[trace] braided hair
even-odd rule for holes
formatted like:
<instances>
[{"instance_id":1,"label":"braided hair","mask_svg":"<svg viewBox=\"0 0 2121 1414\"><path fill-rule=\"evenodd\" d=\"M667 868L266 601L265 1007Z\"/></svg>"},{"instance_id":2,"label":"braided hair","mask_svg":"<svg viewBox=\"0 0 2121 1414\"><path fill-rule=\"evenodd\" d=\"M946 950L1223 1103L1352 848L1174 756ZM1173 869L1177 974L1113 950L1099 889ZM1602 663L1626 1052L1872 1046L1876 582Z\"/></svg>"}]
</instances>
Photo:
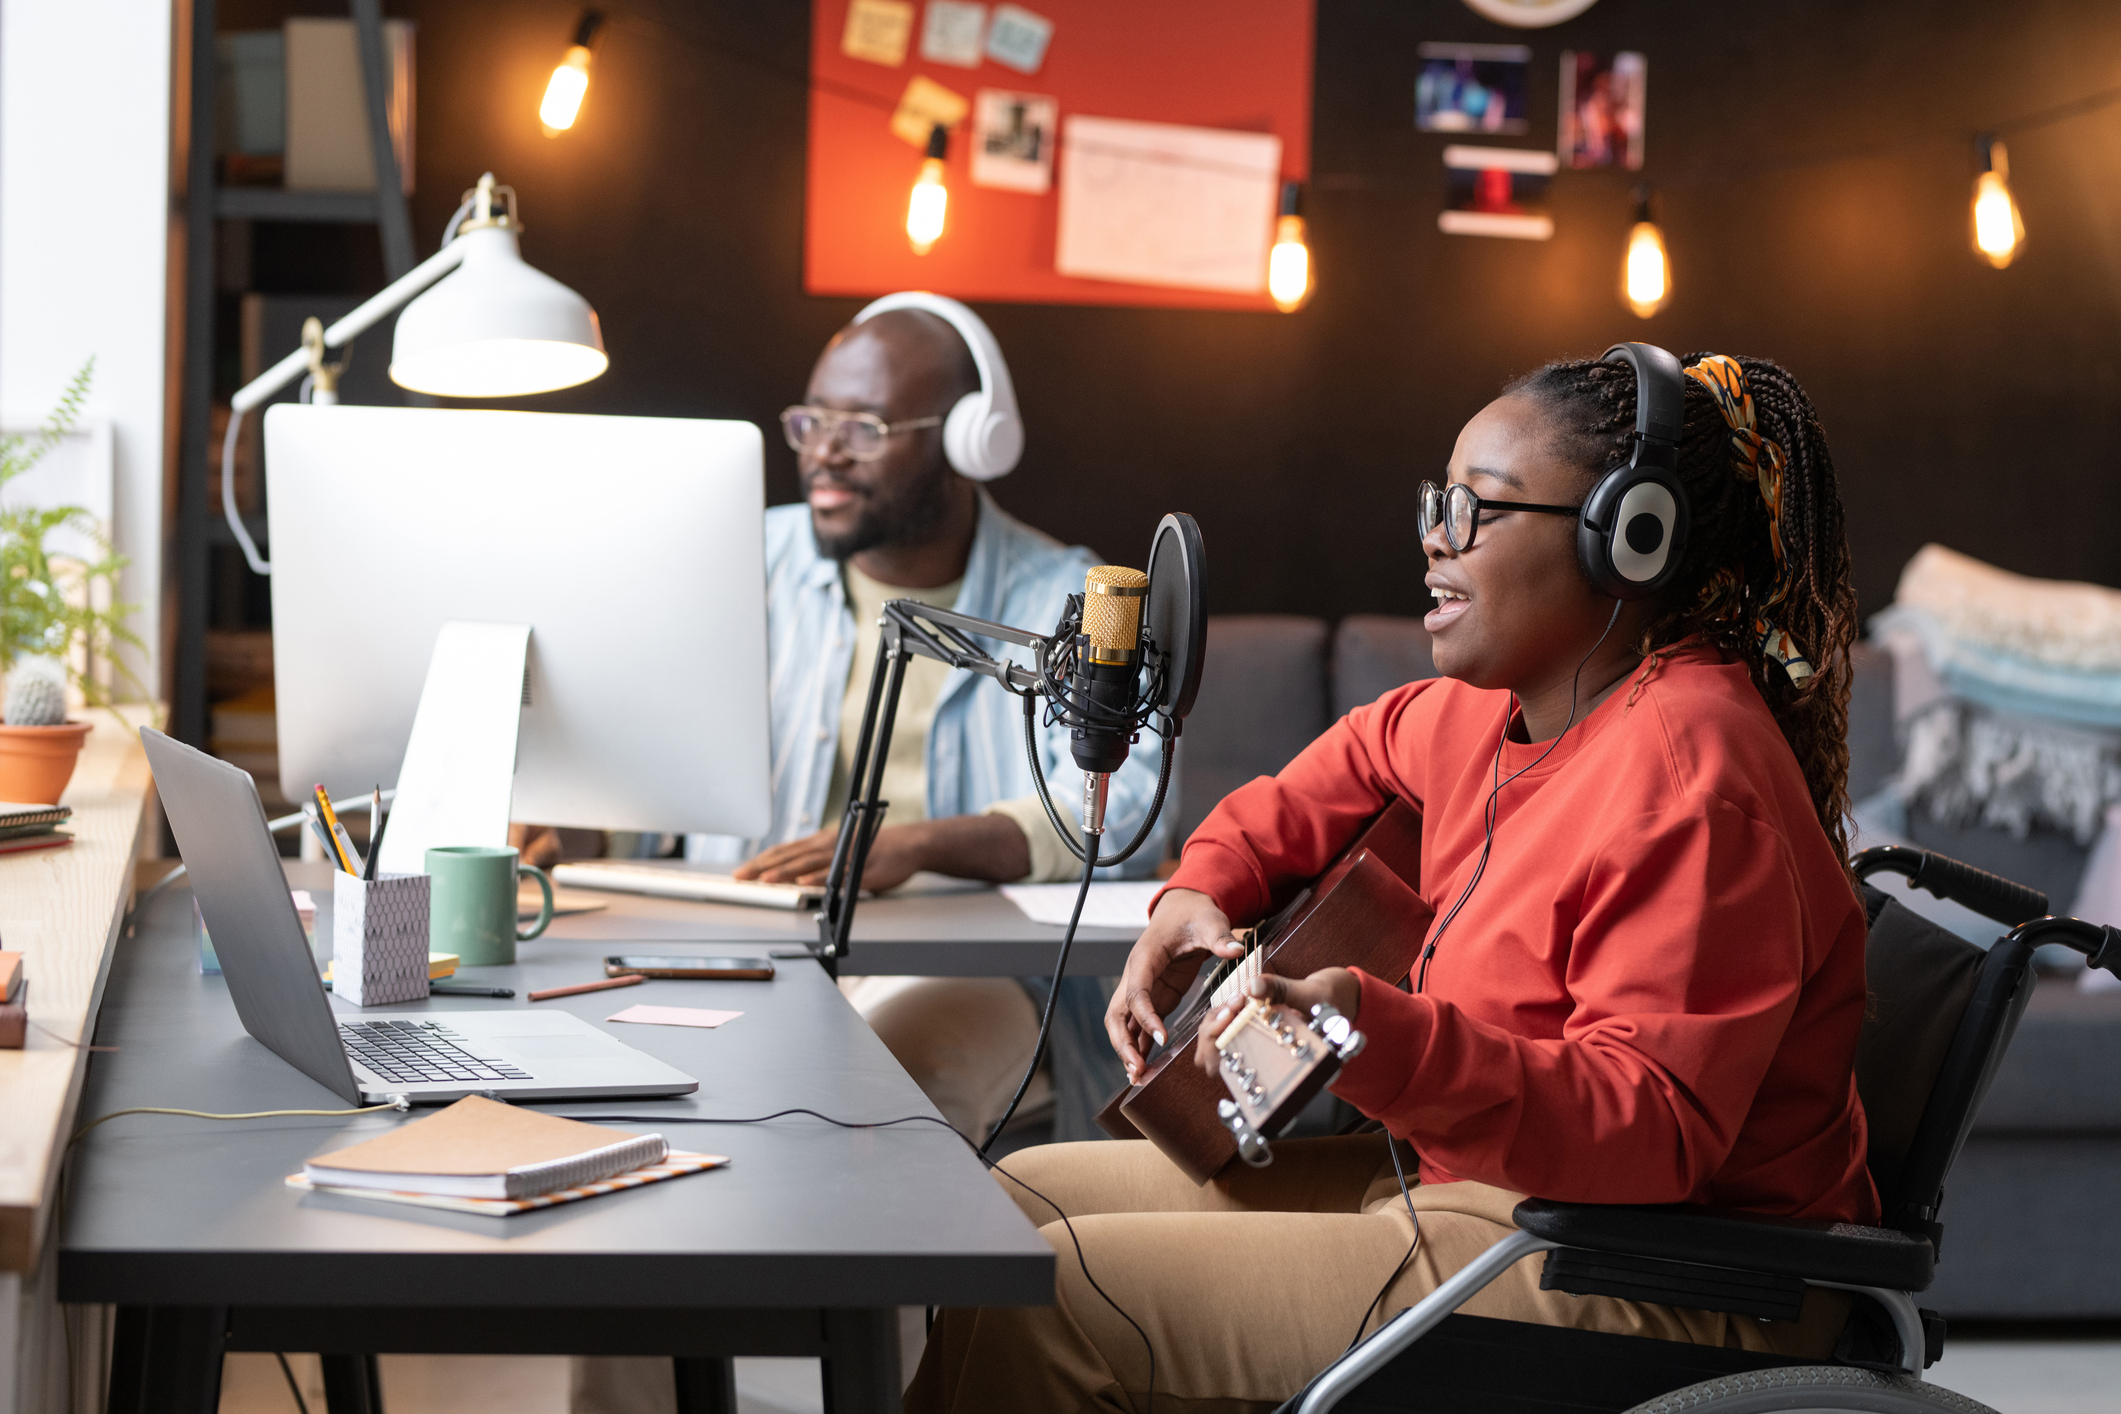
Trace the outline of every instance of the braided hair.
<instances>
[{"instance_id":1,"label":"braided hair","mask_svg":"<svg viewBox=\"0 0 2121 1414\"><path fill-rule=\"evenodd\" d=\"M1680 642L1697 636L1746 666L1802 769L1822 826L1840 858L1847 859L1847 714L1852 674L1849 650L1859 619L1835 470L1817 414L1802 388L1786 370L1764 359L1739 358L1753 401L1759 433L1784 449L1778 527L1757 482L1732 454L1730 427L1709 388L1687 377L1677 469L1691 508L1690 536L1677 576L1653 603L1637 649L1650 661L1638 686ZM1504 391L1538 404L1549 416L1560 453L1593 477L1627 460L1636 420L1636 378L1626 364L1575 360L1554 363L1519 378ZM1794 674L1767 652L1756 624L1780 585L1787 586L1771 612L1813 665L1810 677ZM1686 357L1690 366L1709 355Z\"/></svg>"}]
</instances>

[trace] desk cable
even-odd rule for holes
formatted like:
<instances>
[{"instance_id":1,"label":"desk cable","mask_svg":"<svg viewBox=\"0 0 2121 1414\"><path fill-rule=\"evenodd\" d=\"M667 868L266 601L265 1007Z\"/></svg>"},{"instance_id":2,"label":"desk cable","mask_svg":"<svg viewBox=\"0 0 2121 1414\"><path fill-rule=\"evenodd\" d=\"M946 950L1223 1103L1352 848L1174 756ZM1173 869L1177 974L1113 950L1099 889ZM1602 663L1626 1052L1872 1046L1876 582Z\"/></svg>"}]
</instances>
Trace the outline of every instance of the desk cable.
<instances>
[{"instance_id":1,"label":"desk cable","mask_svg":"<svg viewBox=\"0 0 2121 1414\"><path fill-rule=\"evenodd\" d=\"M397 1096L386 1102L374 1105L337 1109L284 1109L237 1113L218 1113L179 1108L157 1107L135 1107L122 1109L102 1115L79 1128L68 1141L69 1147L101 1124L120 1117L138 1114L171 1115L217 1121L234 1121L276 1117L353 1115L388 1110L407 1112L411 1107L410 1102L402 1096Z\"/></svg>"},{"instance_id":2,"label":"desk cable","mask_svg":"<svg viewBox=\"0 0 2121 1414\"><path fill-rule=\"evenodd\" d=\"M1141 1339L1149 1359L1149 1375L1145 1414L1153 1414L1156 1361L1154 1347L1142 1326L1114 1300L1089 1271L1079 1238L1067 1214L1051 1199L1005 1169L968 1136L936 1115L914 1115L869 1122L845 1121L806 1107L791 1107L755 1117L729 1118L686 1115L594 1114L566 1114L557 1117L587 1122L616 1122L652 1124L687 1123L744 1125L762 1123L792 1115L807 1115L837 1127L856 1130L882 1128L917 1122L939 1125L960 1139L982 1164L1053 1209L1068 1232L1085 1279L1100 1298L1131 1327Z\"/></svg>"}]
</instances>

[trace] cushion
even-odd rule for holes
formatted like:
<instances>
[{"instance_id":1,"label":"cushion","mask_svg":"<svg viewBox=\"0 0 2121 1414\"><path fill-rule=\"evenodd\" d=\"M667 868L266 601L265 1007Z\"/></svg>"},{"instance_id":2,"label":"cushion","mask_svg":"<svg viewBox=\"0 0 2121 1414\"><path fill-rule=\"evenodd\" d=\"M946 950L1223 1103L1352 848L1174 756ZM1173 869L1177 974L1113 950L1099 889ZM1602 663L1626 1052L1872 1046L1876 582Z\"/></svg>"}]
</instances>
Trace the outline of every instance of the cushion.
<instances>
[{"instance_id":1,"label":"cushion","mask_svg":"<svg viewBox=\"0 0 2121 1414\"><path fill-rule=\"evenodd\" d=\"M1327 726L1326 669L1327 624L1321 619L1290 615L1232 615L1207 618L1207 649L1196 707L1186 720L1181 738L1177 840L1183 841L1227 793L1259 776L1275 774Z\"/></svg>"},{"instance_id":2,"label":"cushion","mask_svg":"<svg viewBox=\"0 0 2121 1414\"><path fill-rule=\"evenodd\" d=\"M1332 714L1335 719L1409 682L1436 676L1429 635L1419 619L1386 615L1353 615L1343 620L1334 633L1332 671Z\"/></svg>"}]
</instances>

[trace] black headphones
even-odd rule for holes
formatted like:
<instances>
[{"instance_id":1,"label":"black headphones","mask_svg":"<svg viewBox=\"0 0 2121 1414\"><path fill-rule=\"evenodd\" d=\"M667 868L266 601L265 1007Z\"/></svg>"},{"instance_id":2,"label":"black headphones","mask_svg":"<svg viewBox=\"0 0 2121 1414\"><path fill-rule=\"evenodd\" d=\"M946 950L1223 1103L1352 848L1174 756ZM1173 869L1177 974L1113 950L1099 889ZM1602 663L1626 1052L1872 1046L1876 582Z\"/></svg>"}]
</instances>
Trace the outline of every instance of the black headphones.
<instances>
[{"instance_id":1,"label":"black headphones","mask_svg":"<svg viewBox=\"0 0 2121 1414\"><path fill-rule=\"evenodd\" d=\"M1677 455L1684 414L1684 374L1678 359L1665 349L1642 343L1619 343L1606 350L1600 361L1626 362L1636 375L1637 421L1629 460L1605 472L1586 499L1579 522L1578 553L1582 569L1598 592L1623 600L1650 597L1665 587L1679 569L1687 539L1690 516L1687 494L1677 475Z\"/></svg>"}]
</instances>

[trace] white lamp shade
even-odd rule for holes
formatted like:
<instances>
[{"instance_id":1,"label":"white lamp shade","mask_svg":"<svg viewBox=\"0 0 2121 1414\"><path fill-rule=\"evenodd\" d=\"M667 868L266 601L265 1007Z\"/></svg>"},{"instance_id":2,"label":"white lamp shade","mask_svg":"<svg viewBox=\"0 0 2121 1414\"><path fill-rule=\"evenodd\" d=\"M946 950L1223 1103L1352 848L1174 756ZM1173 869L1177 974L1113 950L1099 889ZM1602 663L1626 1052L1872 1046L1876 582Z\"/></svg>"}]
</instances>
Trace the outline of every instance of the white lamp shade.
<instances>
[{"instance_id":1,"label":"white lamp shade","mask_svg":"<svg viewBox=\"0 0 2121 1414\"><path fill-rule=\"evenodd\" d=\"M596 314L579 294L522 261L515 230L495 225L466 232L454 242L465 247L462 265L406 306L397 319L390 373L391 380L412 391L461 398L520 396L577 385L599 376L609 367Z\"/></svg>"}]
</instances>

